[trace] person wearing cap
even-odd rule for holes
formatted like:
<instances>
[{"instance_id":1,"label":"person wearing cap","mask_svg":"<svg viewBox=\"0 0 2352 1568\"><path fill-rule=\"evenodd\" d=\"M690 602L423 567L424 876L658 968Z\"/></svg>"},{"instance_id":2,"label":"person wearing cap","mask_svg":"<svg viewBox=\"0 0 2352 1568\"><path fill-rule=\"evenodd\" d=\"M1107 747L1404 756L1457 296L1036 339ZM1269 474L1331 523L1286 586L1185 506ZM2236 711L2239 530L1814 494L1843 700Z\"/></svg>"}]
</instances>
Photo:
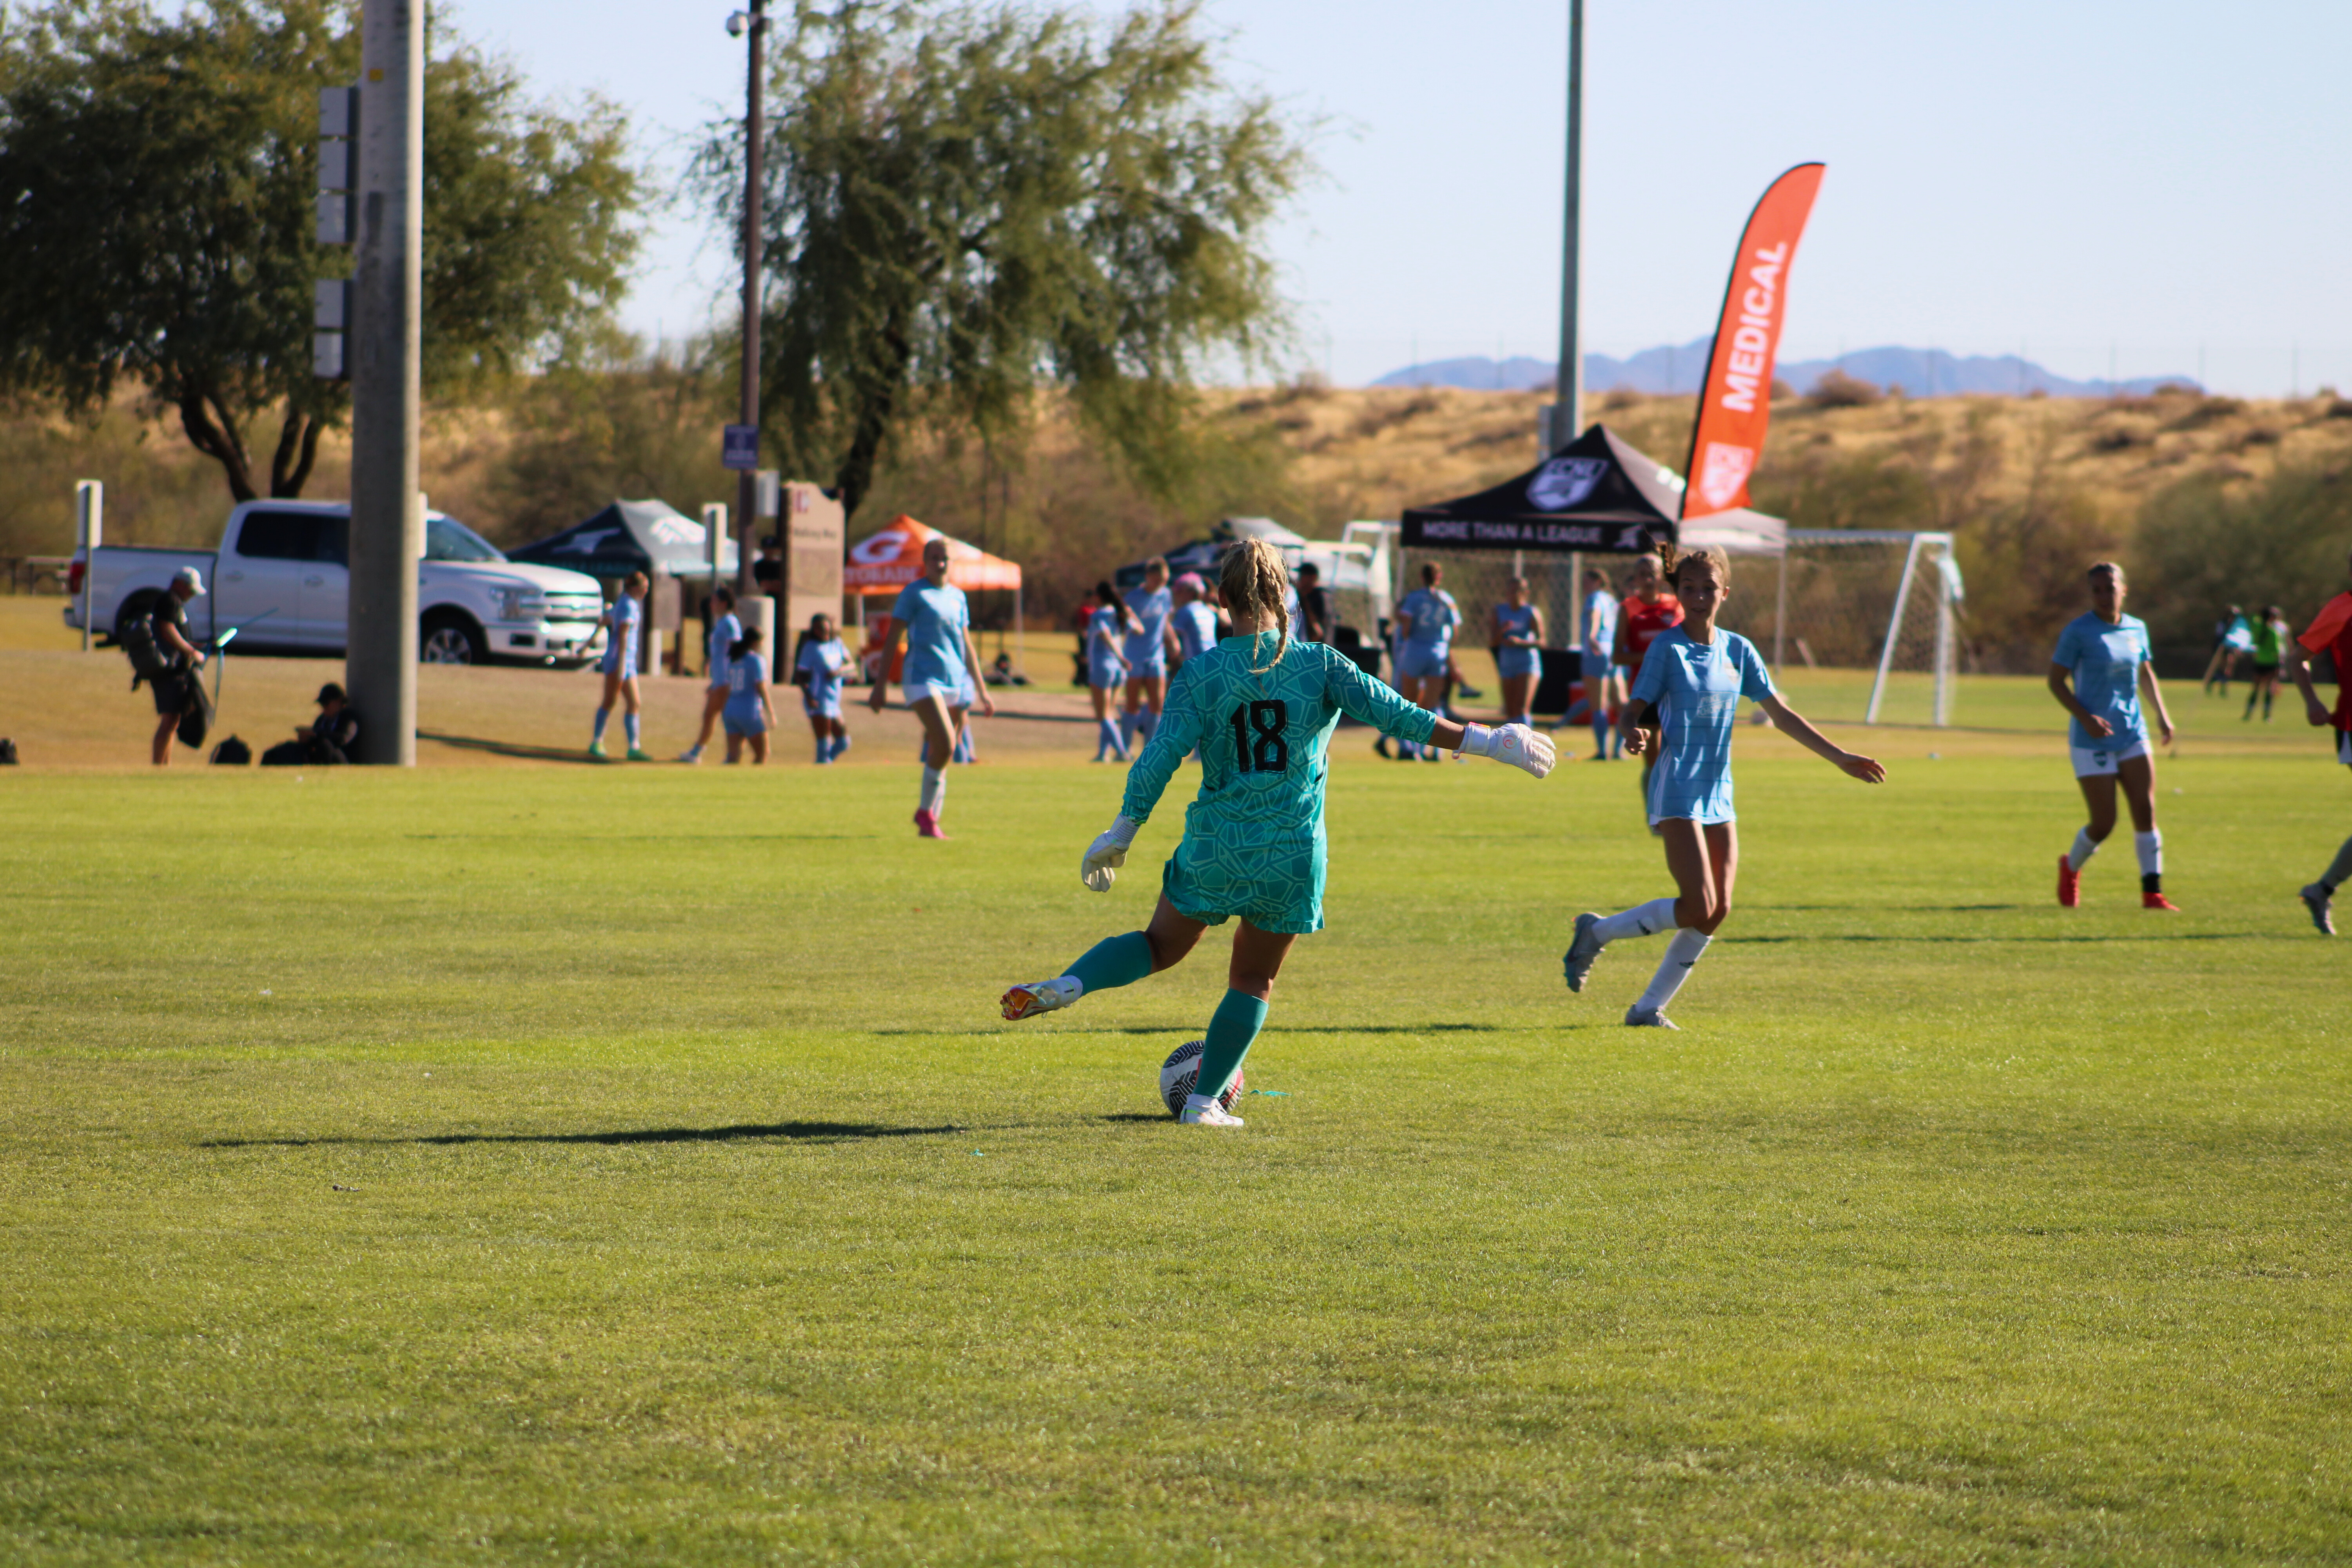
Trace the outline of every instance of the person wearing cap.
<instances>
[{"instance_id":1,"label":"person wearing cap","mask_svg":"<svg viewBox=\"0 0 2352 1568\"><path fill-rule=\"evenodd\" d=\"M207 593L198 569L189 565L179 570L164 594L158 597L150 620L156 646L177 668L173 675L150 683L158 721L152 745L152 760L155 766L168 765L177 726L192 698L187 683L205 661L206 655L186 637L188 602Z\"/></svg>"},{"instance_id":2,"label":"person wearing cap","mask_svg":"<svg viewBox=\"0 0 2352 1568\"><path fill-rule=\"evenodd\" d=\"M305 745L310 762L321 764L349 763L360 728L359 715L350 705L345 691L338 683L329 682L321 686L315 702L320 710L316 723L296 728L296 737Z\"/></svg>"}]
</instances>

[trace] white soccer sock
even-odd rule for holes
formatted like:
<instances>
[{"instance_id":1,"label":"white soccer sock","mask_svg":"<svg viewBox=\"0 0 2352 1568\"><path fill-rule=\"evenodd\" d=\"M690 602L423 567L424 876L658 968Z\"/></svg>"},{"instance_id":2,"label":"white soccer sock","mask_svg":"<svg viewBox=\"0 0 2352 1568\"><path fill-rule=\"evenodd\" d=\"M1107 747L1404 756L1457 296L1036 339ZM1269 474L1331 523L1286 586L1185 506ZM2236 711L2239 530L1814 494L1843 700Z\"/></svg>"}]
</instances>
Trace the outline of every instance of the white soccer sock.
<instances>
[{"instance_id":1,"label":"white soccer sock","mask_svg":"<svg viewBox=\"0 0 2352 1568\"><path fill-rule=\"evenodd\" d=\"M1710 942L1712 937L1695 929L1676 931L1653 979L1635 1005L1638 1012L1659 1013L1671 1002Z\"/></svg>"},{"instance_id":2,"label":"white soccer sock","mask_svg":"<svg viewBox=\"0 0 2352 1568\"><path fill-rule=\"evenodd\" d=\"M2135 832L2134 840L2139 868L2143 876L2157 876L2162 873L2162 836L2159 829L2143 833Z\"/></svg>"},{"instance_id":3,"label":"white soccer sock","mask_svg":"<svg viewBox=\"0 0 2352 1568\"><path fill-rule=\"evenodd\" d=\"M2099 847L2098 842L2092 839L2086 827L2080 829L2067 857L2071 868L2079 872Z\"/></svg>"},{"instance_id":4,"label":"white soccer sock","mask_svg":"<svg viewBox=\"0 0 2352 1568\"><path fill-rule=\"evenodd\" d=\"M1595 934L1603 944L1628 937L1654 934L1675 928L1675 906L1676 901L1674 898L1660 898L1613 915L1602 917L1594 927Z\"/></svg>"},{"instance_id":5,"label":"white soccer sock","mask_svg":"<svg viewBox=\"0 0 2352 1568\"><path fill-rule=\"evenodd\" d=\"M937 815L942 805L947 785L947 776L944 769L935 769L926 763L922 770L922 781L919 809Z\"/></svg>"},{"instance_id":6,"label":"white soccer sock","mask_svg":"<svg viewBox=\"0 0 2352 1568\"><path fill-rule=\"evenodd\" d=\"M634 713L625 713L624 718L625 733L630 749L640 749L640 715Z\"/></svg>"}]
</instances>

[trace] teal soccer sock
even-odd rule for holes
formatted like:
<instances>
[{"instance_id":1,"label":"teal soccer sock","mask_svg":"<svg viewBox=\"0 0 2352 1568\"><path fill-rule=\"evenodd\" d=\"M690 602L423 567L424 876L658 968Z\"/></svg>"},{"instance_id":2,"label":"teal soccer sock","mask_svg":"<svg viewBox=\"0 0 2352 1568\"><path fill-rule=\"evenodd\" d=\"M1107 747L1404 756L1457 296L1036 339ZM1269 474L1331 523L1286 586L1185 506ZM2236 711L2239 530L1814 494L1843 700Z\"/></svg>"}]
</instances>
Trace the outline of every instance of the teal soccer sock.
<instances>
[{"instance_id":1,"label":"teal soccer sock","mask_svg":"<svg viewBox=\"0 0 2352 1568\"><path fill-rule=\"evenodd\" d=\"M1105 940L1076 960L1065 973L1079 980L1086 993L1129 985L1151 974L1154 956L1148 936L1139 930Z\"/></svg>"},{"instance_id":2,"label":"teal soccer sock","mask_svg":"<svg viewBox=\"0 0 2352 1568\"><path fill-rule=\"evenodd\" d=\"M1213 1016L1206 1037L1195 1093L1213 1098L1219 1095L1237 1072L1268 1014L1268 1003L1239 990L1228 989Z\"/></svg>"}]
</instances>

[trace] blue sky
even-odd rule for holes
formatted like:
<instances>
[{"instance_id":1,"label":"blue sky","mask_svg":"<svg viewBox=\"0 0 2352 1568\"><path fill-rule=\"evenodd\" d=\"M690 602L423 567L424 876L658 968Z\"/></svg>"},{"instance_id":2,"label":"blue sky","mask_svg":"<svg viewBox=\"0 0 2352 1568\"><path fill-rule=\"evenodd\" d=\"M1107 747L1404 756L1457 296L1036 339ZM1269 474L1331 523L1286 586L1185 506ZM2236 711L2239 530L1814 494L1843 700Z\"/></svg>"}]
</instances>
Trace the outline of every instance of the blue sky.
<instances>
[{"instance_id":1,"label":"blue sky","mask_svg":"<svg viewBox=\"0 0 2352 1568\"><path fill-rule=\"evenodd\" d=\"M1588 347L1620 354L1708 331L1739 224L1766 183L1789 163L1819 157L1830 169L1792 279L1785 357L1810 358L1888 342L1990 354L2022 352L2067 375L2198 374L2219 389L2262 396L2352 382L2344 284L2352 252L2352 169L2333 110L2352 44L2352 5L2243 0L2226 9L2163 0L1876 1L1588 0L1584 328ZM1355 384L1419 357L1556 352L1567 0L1304 5L1293 0L1209 0L1233 76L1322 123L1316 147L1326 174L1271 237L1302 325L1296 361ZM544 93L598 89L627 107L643 153L670 170L702 121L740 111L742 46L722 29L733 0L453 0L459 26L514 58ZM625 317L636 331L677 336L708 321L733 266L700 214L683 208L661 216Z\"/></svg>"}]
</instances>

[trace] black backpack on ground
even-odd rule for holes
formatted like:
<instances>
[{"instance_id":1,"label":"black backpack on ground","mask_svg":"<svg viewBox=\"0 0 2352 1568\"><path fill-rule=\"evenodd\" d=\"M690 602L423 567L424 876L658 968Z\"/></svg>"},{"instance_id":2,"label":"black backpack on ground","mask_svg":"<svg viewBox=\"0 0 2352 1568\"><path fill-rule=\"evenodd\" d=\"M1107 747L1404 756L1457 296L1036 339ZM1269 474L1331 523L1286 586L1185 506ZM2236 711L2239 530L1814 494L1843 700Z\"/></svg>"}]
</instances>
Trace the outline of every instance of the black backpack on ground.
<instances>
[{"instance_id":1,"label":"black backpack on ground","mask_svg":"<svg viewBox=\"0 0 2352 1568\"><path fill-rule=\"evenodd\" d=\"M238 737L232 735L220 742L215 748L209 760L214 765L247 765L252 760L249 747Z\"/></svg>"},{"instance_id":2,"label":"black backpack on ground","mask_svg":"<svg viewBox=\"0 0 2352 1568\"><path fill-rule=\"evenodd\" d=\"M303 766L310 762L309 749L303 742L298 739L291 739L269 747L261 754L260 766Z\"/></svg>"},{"instance_id":3,"label":"black backpack on ground","mask_svg":"<svg viewBox=\"0 0 2352 1568\"><path fill-rule=\"evenodd\" d=\"M19 761L16 745L11 738L0 737L0 765L16 765Z\"/></svg>"}]
</instances>

